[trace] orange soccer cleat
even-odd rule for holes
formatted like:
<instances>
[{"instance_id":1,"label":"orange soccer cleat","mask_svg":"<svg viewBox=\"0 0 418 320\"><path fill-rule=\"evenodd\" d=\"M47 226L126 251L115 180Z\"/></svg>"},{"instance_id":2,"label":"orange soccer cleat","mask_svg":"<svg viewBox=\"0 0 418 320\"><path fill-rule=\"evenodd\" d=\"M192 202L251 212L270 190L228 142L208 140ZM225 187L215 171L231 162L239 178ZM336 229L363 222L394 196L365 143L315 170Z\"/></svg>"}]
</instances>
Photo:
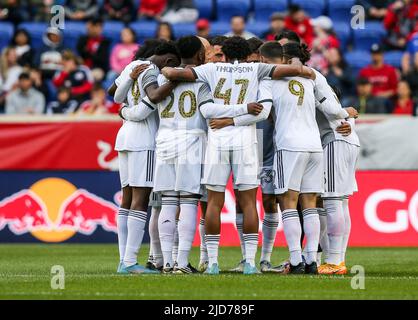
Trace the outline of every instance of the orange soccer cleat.
<instances>
[{"instance_id":1,"label":"orange soccer cleat","mask_svg":"<svg viewBox=\"0 0 418 320\"><path fill-rule=\"evenodd\" d=\"M318 272L319 274L330 275L339 275L346 274L347 272L347 268L344 266L332 264L323 264L318 268Z\"/></svg>"}]
</instances>

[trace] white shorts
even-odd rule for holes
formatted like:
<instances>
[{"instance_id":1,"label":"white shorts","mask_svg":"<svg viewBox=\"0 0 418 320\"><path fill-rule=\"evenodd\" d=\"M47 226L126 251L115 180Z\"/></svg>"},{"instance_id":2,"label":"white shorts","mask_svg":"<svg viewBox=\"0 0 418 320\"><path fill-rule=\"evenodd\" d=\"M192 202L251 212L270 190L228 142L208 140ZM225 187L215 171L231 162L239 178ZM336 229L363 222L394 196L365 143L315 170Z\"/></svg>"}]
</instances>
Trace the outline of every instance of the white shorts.
<instances>
[{"instance_id":1,"label":"white shorts","mask_svg":"<svg viewBox=\"0 0 418 320\"><path fill-rule=\"evenodd\" d=\"M275 194L274 189L275 191L274 185L275 177L276 175L273 166L265 166L261 168L260 178L260 182L263 195L264 194Z\"/></svg>"},{"instance_id":2,"label":"white shorts","mask_svg":"<svg viewBox=\"0 0 418 320\"><path fill-rule=\"evenodd\" d=\"M274 170L276 172L275 185L275 194L282 194L290 190L296 191L302 193L323 193L324 189L323 182L323 153L301 152L296 152L284 150L280 150L275 153Z\"/></svg>"},{"instance_id":3,"label":"white shorts","mask_svg":"<svg viewBox=\"0 0 418 320\"><path fill-rule=\"evenodd\" d=\"M161 207L162 205L162 200L161 193L152 192L150 195L149 202L149 207Z\"/></svg>"},{"instance_id":4,"label":"white shorts","mask_svg":"<svg viewBox=\"0 0 418 320\"><path fill-rule=\"evenodd\" d=\"M136 187L153 187L154 167L155 158L153 150L146 150L144 151L119 151L118 155L120 179L122 188L127 186Z\"/></svg>"},{"instance_id":5,"label":"white shorts","mask_svg":"<svg viewBox=\"0 0 418 320\"><path fill-rule=\"evenodd\" d=\"M348 143L344 141L334 141L325 146L324 151L324 166L325 180L324 193L321 197L340 197L348 195L351 195L358 190L355 176L356 166L359 154L359 147Z\"/></svg>"},{"instance_id":6,"label":"white shorts","mask_svg":"<svg viewBox=\"0 0 418 320\"><path fill-rule=\"evenodd\" d=\"M224 191L231 173L233 174L233 181L236 188L241 191L257 188L259 184L259 164L257 144L251 146L241 150L218 150L216 147L209 144L206 150L205 162L202 183L205 184L207 189L220 192Z\"/></svg>"}]
</instances>

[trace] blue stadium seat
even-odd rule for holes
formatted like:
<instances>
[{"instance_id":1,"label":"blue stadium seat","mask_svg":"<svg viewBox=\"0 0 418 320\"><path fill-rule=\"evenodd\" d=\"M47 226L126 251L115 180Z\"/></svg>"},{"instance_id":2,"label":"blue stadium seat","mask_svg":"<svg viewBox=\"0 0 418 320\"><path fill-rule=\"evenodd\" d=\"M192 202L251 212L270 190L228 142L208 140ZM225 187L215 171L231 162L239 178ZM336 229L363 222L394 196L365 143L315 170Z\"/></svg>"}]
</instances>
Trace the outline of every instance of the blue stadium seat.
<instances>
[{"instance_id":1,"label":"blue stadium seat","mask_svg":"<svg viewBox=\"0 0 418 320\"><path fill-rule=\"evenodd\" d=\"M211 25L211 29L210 34L211 36L222 35L230 31L230 26L229 22L213 22Z\"/></svg>"},{"instance_id":2,"label":"blue stadium seat","mask_svg":"<svg viewBox=\"0 0 418 320\"><path fill-rule=\"evenodd\" d=\"M246 17L248 13L250 6L250 0L218 0L217 3L217 17L218 21L230 21L231 17L236 16L242 16Z\"/></svg>"},{"instance_id":3,"label":"blue stadium seat","mask_svg":"<svg viewBox=\"0 0 418 320\"><path fill-rule=\"evenodd\" d=\"M246 29L254 34L258 37L260 37L264 34L263 33L269 30L269 23L267 22L263 22L257 21L259 22L249 23L248 22L247 27Z\"/></svg>"},{"instance_id":4,"label":"blue stadium seat","mask_svg":"<svg viewBox=\"0 0 418 320\"><path fill-rule=\"evenodd\" d=\"M213 17L214 1L212 0L194 0L195 5L199 12L199 17L202 18L210 19Z\"/></svg>"},{"instance_id":5,"label":"blue stadium seat","mask_svg":"<svg viewBox=\"0 0 418 320\"><path fill-rule=\"evenodd\" d=\"M196 33L196 28L194 23L178 23L180 24L175 24L173 25L173 29L174 35L176 39L184 36L197 34Z\"/></svg>"},{"instance_id":6,"label":"blue stadium seat","mask_svg":"<svg viewBox=\"0 0 418 320\"><path fill-rule=\"evenodd\" d=\"M320 16L324 14L325 4L325 0L291 0L291 4L296 4L302 7L310 16L314 18Z\"/></svg>"},{"instance_id":7,"label":"blue stadium seat","mask_svg":"<svg viewBox=\"0 0 418 320\"><path fill-rule=\"evenodd\" d=\"M103 32L105 36L111 40L111 48L115 45L120 42L120 34L123 28L124 28L124 24L122 22L116 21L106 21L104 25Z\"/></svg>"},{"instance_id":8,"label":"blue stadium seat","mask_svg":"<svg viewBox=\"0 0 418 320\"><path fill-rule=\"evenodd\" d=\"M354 0L330 0L328 6L328 13L330 18L335 21L343 22L350 22L352 16L351 11L351 7L357 2Z\"/></svg>"},{"instance_id":9,"label":"blue stadium seat","mask_svg":"<svg viewBox=\"0 0 418 320\"><path fill-rule=\"evenodd\" d=\"M67 21L65 22L64 35L64 46L69 49L76 51L76 48L79 37L86 34L86 26L84 22L72 21Z\"/></svg>"},{"instance_id":10,"label":"blue stadium seat","mask_svg":"<svg viewBox=\"0 0 418 320\"><path fill-rule=\"evenodd\" d=\"M403 51L399 51L393 50L395 51L389 51L385 53L384 54L384 59L385 63L389 64L397 68L400 68L401 66L401 61L404 53Z\"/></svg>"},{"instance_id":11,"label":"blue stadium seat","mask_svg":"<svg viewBox=\"0 0 418 320\"><path fill-rule=\"evenodd\" d=\"M153 21L137 21L130 24L130 25L136 33L137 34L138 42L142 44L146 39L155 37L157 27L157 23Z\"/></svg>"},{"instance_id":12,"label":"blue stadium seat","mask_svg":"<svg viewBox=\"0 0 418 320\"><path fill-rule=\"evenodd\" d=\"M383 37L385 36L386 32L382 23L381 22L377 22L367 21L364 29L358 29L354 30L353 34L354 40L354 46L356 50L369 50L372 44L381 42Z\"/></svg>"},{"instance_id":13,"label":"blue stadium seat","mask_svg":"<svg viewBox=\"0 0 418 320\"><path fill-rule=\"evenodd\" d=\"M288 5L288 1L286 0L255 0L254 2L255 20L260 21L265 21L275 12L283 12L287 10Z\"/></svg>"},{"instance_id":14,"label":"blue stadium seat","mask_svg":"<svg viewBox=\"0 0 418 320\"><path fill-rule=\"evenodd\" d=\"M42 39L48 25L46 23L36 22L27 22L19 24L18 28L20 29L24 29L28 32L31 37L31 41L33 49L38 49L42 47L43 43Z\"/></svg>"},{"instance_id":15,"label":"blue stadium seat","mask_svg":"<svg viewBox=\"0 0 418 320\"><path fill-rule=\"evenodd\" d=\"M14 28L12 23L6 22L0 22L0 53L2 49L8 45L12 37L14 32Z\"/></svg>"},{"instance_id":16,"label":"blue stadium seat","mask_svg":"<svg viewBox=\"0 0 418 320\"><path fill-rule=\"evenodd\" d=\"M351 42L351 29L349 24L342 22L336 22L333 24L333 28L340 42L340 46L341 50L345 50L350 42Z\"/></svg>"},{"instance_id":17,"label":"blue stadium seat","mask_svg":"<svg viewBox=\"0 0 418 320\"><path fill-rule=\"evenodd\" d=\"M356 51L352 51L345 54L345 59L352 69L355 75L357 76L360 70L361 69L371 63L371 57L369 51L358 50Z\"/></svg>"}]
</instances>

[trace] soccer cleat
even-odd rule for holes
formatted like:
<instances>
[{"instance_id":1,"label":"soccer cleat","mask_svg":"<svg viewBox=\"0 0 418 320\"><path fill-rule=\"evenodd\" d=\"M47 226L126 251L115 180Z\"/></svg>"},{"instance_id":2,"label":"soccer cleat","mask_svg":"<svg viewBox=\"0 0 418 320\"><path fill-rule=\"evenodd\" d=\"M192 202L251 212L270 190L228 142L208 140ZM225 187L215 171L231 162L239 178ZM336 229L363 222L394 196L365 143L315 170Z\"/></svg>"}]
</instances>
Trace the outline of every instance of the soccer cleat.
<instances>
[{"instance_id":1,"label":"soccer cleat","mask_svg":"<svg viewBox=\"0 0 418 320\"><path fill-rule=\"evenodd\" d=\"M125 267L123 263L124 262L120 262L118 266L117 273L118 274L129 274L129 272L127 272Z\"/></svg>"},{"instance_id":2,"label":"soccer cleat","mask_svg":"<svg viewBox=\"0 0 418 320\"><path fill-rule=\"evenodd\" d=\"M314 275L318 274L318 270L317 263L315 262L310 263L312 264L305 264L305 274L316 274Z\"/></svg>"},{"instance_id":3,"label":"soccer cleat","mask_svg":"<svg viewBox=\"0 0 418 320\"><path fill-rule=\"evenodd\" d=\"M227 271L231 272L242 273L244 270L245 259L243 260L241 260L237 266L238 267L236 267Z\"/></svg>"},{"instance_id":4,"label":"soccer cleat","mask_svg":"<svg viewBox=\"0 0 418 320\"><path fill-rule=\"evenodd\" d=\"M344 269L345 268L340 265L330 264L323 264L318 268L318 272L319 274L330 275L338 275L345 274L344 271L345 269L345 273L347 271L346 268Z\"/></svg>"},{"instance_id":5,"label":"soccer cleat","mask_svg":"<svg viewBox=\"0 0 418 320\"><path fill-rule=\"evenodd\" d=\"M294 267L291 263L289 266L289 274L305 274L305 264L306 263L302 262L295 266Z\"/></svg>"},{"instance_id":6,"label":"soccer cleat","mask_svg":"<svg viewBox=\"0 0 418 320\"><path fill-rule=\"evenodd\" d=\"M341 267L341 269L340 273L337 274L346 275L348 272L348 270L346 266L344 261L342 262L341 262L339 266Z\"/></svg>"},{"instance_id":7,"label":"soccer cleat","mask_svg":"<svg viewBox=\"0 0 418 320\"><path fill-rule=\"evenodd\" d=\"M217 263L215 263L210 266L208 266L208 267L204 273L204 274L211 275L219 275L219 268Z\"/></svg>"},{"instance_id":8,"label":"soccer cleat","mask_svg":"<svg viewBox=\"0 0 418 320\"><path fill-rule=\"evenodd\" d=\"M286 274L288 274L290 270L290 263L287 259L286 261L284 261L278 266L271 268L272 272Z\"/></svg>"},{"instance_id":9,"label":"soccer cleat","mask_svg":"<svg viewBox=\"0 0 418 320\"><path fill-rule=\"evenodd\" d=\"M272 266L270 262L265 260L264 260L260 262L260 271L264 273L267 272L271 272Z\"/></svg>"},{"instance_id":10,"label":"soccer cleat","mask_svg":"<svg viewBox=\"0 0 418 320\"><path fill-rule=\"evenodd\" d=\"M128 267L124 267L124 269L127 273L132 274L159 274L160 272L155 270L147 269L146 267L136 264L133 265Z\"/></svg>"},{"instance_id":11,"label":"soccer cleat","mask_svg":"<svg viewBox=\"0 0 418 320\"><path fill-rule=\"evenodd\" d=\"M245 263L244 266L243 270L243 274L247 275L260 274L262 273L255 267L257 266L252 266L248 263Z\"/></svg>"},{"instance_id":12,"label":"soccer cleat","mask_svg":"<svg viewBox=\"0 0 418 320\"><path fill-rule=\"evenodd\" d=\"M199 272L203 273L204 272L205 272L208 266L208 261L201 261L199 264L198 268Z\"/></svg>"},{"instance_id":13,"label":"soccer cleat","mask_svg":"<svg viewBox=\"0 0 418 320\"><path fill-rule=\"evenodd\" d=\"M168 262L165 267L164 266L162 271L164 274L168 274L172 273L174 268L172 267L171 266Z\"/></svg>"}]
</instances>

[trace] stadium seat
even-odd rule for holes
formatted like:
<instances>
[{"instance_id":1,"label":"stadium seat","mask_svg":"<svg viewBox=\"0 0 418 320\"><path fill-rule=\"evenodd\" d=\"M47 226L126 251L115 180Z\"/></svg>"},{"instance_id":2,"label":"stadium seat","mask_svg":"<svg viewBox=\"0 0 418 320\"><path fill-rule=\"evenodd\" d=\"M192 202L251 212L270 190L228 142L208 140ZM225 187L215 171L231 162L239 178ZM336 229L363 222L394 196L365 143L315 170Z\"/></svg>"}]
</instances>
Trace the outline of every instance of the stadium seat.
<instances>
[{"instance_id":1,"label":"stadium seat","mask_svg":"<svg viewBox=\"0 0 418 320\"><path fill-rule=\"evenodd\" d=\"M64 46L69 49L76 51L77 44L79 37L86 34L86 26L84 22L71 21L67 21L65 24L64 33Z\"/></svg>"},{"instance_id":2,"label":"stadium seat","mask_svg":"<svg viewBox=\"0 0 418 320\"><path fill-rule=\"evenodd\" d=\"M45 23L37 22L27 22L19 24L18 29L25 29L29 34L31 38L31 42L32 46L34 49L38 49L42 47L43 43L42 39L46 29L49 26Z\"/></svg>"},{"instance_id":3,"label":"stadium seat","mask_svg":"<svg viewBox=\"0 0 418 320\"><path fill-rule=\"evenodd\" d=\"M260 37L264 34L263 33L269 30L269 23L267 22L255 22L253 23L248 23L247 26L247 31L249 31L253 33L258 37Z\"/></svg>"},{"instance_id":4,"label":"stadium seat","mask_svg":"<svg viewBox=\"0 0 418 320\"><path fill-rule=\"evenodd\" d=\"M385 63L389 64L397 68L400 68L403 55L404 54L403 51L399 51L393 50L395 51L389 51L385 53L384 54L384 59Z\"/></svg>"},{"instance_id":5,"label":"stadium seat","mask_svg":"<svg viewBox=\"0 0 418 320\"><path fill-rule=\"evenodd\" d=\"M173 30L175 38L178 38L189 35L193 35L196 34L196 28L194 23L180 23L178 24L174 24L173 26Z\"/></svg>"},{"instance_id":6,"label":"stadium seat","mask_svg":"<svg viewBox=\"0 0 418 320\"><path fill-rule=\"evenodd\" d=\"M218 0L217 3L217 17L218 21L230 21L231 17L236 16L242 16L246 17L248 13L250 6L250 0Z\"/></svg>"},{"instance_id":7,"label":"stadium seat","mask_svg":"<svg viewBox=\"0 0 418 320\"><path fill-rule=\"evenodd\" d=\"M340 46L341 50L345 50L350 42L351 42L351 29L349 24L342 22L335 22L333 26L333 28L340 42Z\"/></svg>"},{"instance_id":8,"label":"stadium seat","mask_svg":"<svg viewBox=\"0 0 418 320\"><path fill-rule=\"evenodd\" d=\"M6 22L0 22L0 51L9 44L14 32L14 28L12 23Z\"/></svg>"},{"instance_id":9,"label":"stadium seat","mask_svg":"<svg viewBox=\"0 0 418 320\"><path fill-rule=\"evenodd\" d=\"M194 0L195 5L199 12L199 17L202 18L210 19L213 17L214 1L212 0Z\"/></svg>"},{"instance_id":10,"label":"stadium seat","mask_svg":"<svg viewBox=\"0 0 418 320\"><path fill-rule=\"evenodd\" d=\"M267 21L268 18L275 12L283 12L287 10L288 5L288 1L286 0L256 0L254 2L255 20L260 21Z\"/></svg>"},{"instance_id":11,"label":"stadium seat","mask_svg":"<svg viewBox=\"0 0 418 320\"><path fill-rule=\"evenodd\" d=\"M351 11L351 7L355 5L356 1L354 0L330 0L328 3L328 12L329 16L333 21L344 22L350 22L352 16Z\"/></svg>"},{"instance_id":12,"label":"stadium seat","mask_svg":"<svg viewBox=\"0 0 418 320\"><path fill-rule=\"evenodd\" d=\"M229 22L213 22L211 25L210 35L213 36L219 35L223 35L228 32L230 31L230 26Z\"/></svg>"},{"instance_id":13,"label":"stadium seat","mask_svg":"<svg viewBox=\"0 0 418 320\"><path fill-rule=\"evenodd\" d=\"M296 4L302 7L310 16L314 18L320 16L324 14L325 4L325 0L291 0L291 4Z\"/></svg>"},{"instance_id":14,"label":"stadium seat","mask_svg":"<svg viewBox=\"0 0 418 320\"><path fill-rule=\"evenodd\" d=\"M131 28L136 32L138 42L142 44L145 40L145 39L152 38L155 36L157 27L157 23L153 21L137 21L130 24Z\"/></svg>"},{"instance_id":15,"label":"stadium seat","mask_svg":"<svg viewBox=\"0 0 418 320\"><path fill-rule=\"evenodd\" d=\"M104 25L103 32L105 36L111 40L111 48L115 45L120 42L120 34L123 28L124 28L124 24L122 22L116 21L106 21Z\"/></svg>"},{"instance_id":16,"label":"stadium seat","mask_svg":"<svg viewBox=\"0 0 418 320\"><path fill-rule=\"evenodd\" d=\"M374 22L368 21L366 24L364 29L358 29L354 30L353 34L354 38L354 46L356 50L369 50L372 44L381 42L383 37L385 36L386 32L382 23L380 22Z\"/></svg>"},{"instance_id":17,"label":"stadium seat","mask_svg":"<svg viewBox=\"0 0 418 320\"><path fill-rule=\"evenodd\" d=\"M357 76L360 70L361 69L371 63L371 57L369 51L366 51L358 50L356 51L352 51L345 54L345 59L346 61L352 69L355 75Z\"/></svg>"}]
</instances>

